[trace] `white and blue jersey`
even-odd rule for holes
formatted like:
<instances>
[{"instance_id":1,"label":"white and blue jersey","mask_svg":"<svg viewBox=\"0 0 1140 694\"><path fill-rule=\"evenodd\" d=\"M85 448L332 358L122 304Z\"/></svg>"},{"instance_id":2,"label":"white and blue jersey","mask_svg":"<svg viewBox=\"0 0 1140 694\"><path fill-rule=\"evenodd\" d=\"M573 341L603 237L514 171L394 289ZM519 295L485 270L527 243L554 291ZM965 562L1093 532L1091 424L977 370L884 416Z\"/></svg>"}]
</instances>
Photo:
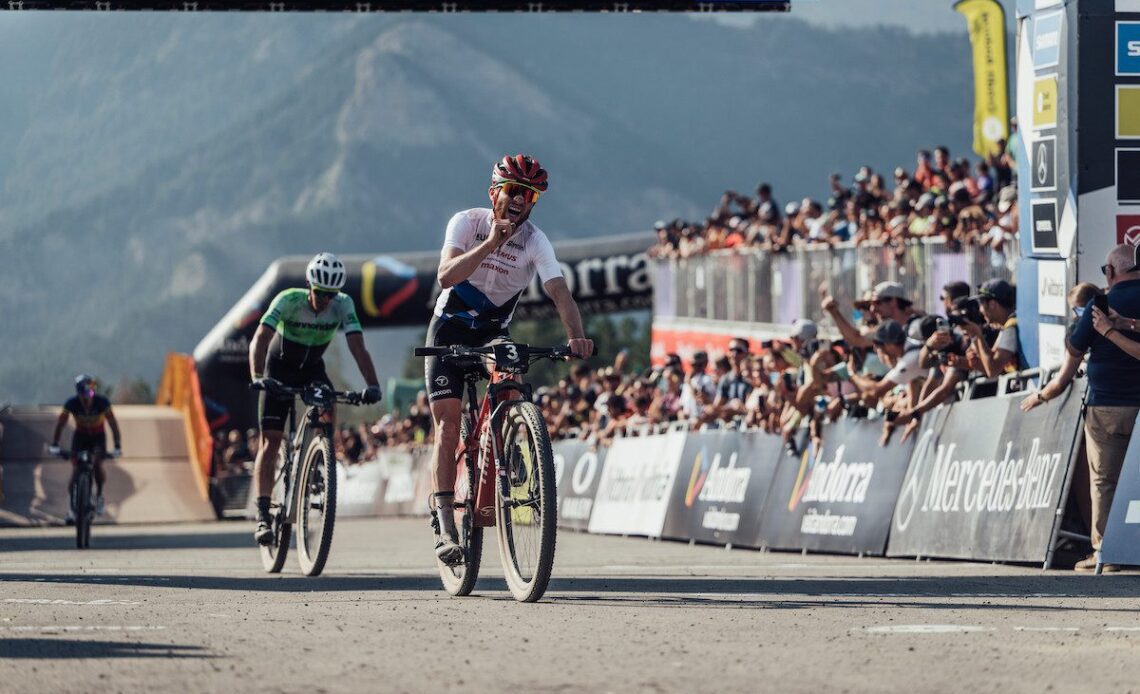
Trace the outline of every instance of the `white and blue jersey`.
<instances>
[{"instance_id":1,"label":"white and blue jersey","mask_svg":"<svg viewBox=\"0 0 1140 694\"><path fill-rule=\"evenodd\" d=\"M514 235L480 263L468 279L444 290L438 298L434 312L437 317L462 324L475 330L504 329L508 326L518 301L536 274L542 283L564 275L546 235L528 220L522 224ZM473 208L456 214L449 220L445 236L443 251L450 247L466 252L485 241L490 231L493 214L489 208Z\"/></svg>"}]
</instances>

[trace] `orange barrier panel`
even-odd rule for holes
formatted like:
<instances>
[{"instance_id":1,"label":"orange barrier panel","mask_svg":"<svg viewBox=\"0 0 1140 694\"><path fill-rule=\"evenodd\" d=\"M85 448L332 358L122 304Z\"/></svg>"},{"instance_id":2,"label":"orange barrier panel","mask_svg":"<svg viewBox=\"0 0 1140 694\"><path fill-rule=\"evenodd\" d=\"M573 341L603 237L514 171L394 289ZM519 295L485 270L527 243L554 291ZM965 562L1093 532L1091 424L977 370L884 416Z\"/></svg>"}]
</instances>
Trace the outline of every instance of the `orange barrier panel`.
<instances>
[{"instance_id":1,"label":"orange barrier panel","mask_svg":"<svg viewBox=\"0 0 1140 694\"><path fill-rule=\"evenodd\" d=\"M205 414L197 372L193 358L185 354L169 353L167 357L156 400L157 404L170 406L180 411L183 416L188 448L202 498L207 500L213 453L213 440Z\"/></svg>"}]
</instances>

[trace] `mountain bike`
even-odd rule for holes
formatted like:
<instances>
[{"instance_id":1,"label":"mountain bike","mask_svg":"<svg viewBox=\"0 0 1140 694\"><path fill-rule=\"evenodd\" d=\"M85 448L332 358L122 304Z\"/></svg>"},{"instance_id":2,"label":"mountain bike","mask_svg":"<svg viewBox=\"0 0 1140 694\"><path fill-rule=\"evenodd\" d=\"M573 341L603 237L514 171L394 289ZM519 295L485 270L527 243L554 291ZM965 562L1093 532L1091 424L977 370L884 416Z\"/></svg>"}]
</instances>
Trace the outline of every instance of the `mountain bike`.
<instances>
[{"instance_id":1,"label":"mountain bike","mask_svg":"<svg viewBox=\"0 0 1140 694\"><path fill-rule=\"evenodd\" d=\"M96 450L81 450L75 453L76 461L75 484L71 491L69 502L75 519L76 537L76 548L86 550L90 545L91 526L95 519L97 502L93 475L97 454L102 454L105 459L115 457ZM61 450L58 455L64 459L71 460L71 452Z\"/></svg>"},{"instance_id":2,"label":"mountain bike","mask_svg":"<svg viewBox=\"0 0 1140 694\"><path fill-rule=\"evenodd\" d=\"M299 396L308 407L298 428L295 405L290 403L287 424L276 462L274 485L270 497L270 513L273 538L269 544L259 546L263 567L268 573L279 573L283 567L289 550L294 524L297 528L298 561L303 574L316 577L323 571L331 546L335 522L337 482L336 463L332 442L332 424L320 420L337 402L353 405L361 405L361 393L335 391L326 384L315 382L302 387L292 387L279 384L267 389L268 394Z\"/></svg>"},{"instance_id":3,"label":"mountain bike","mask_svg":"<svg viewBox=\"0 0 1140 694\"><path fill-rule=\"evenodd\" d=\"M553 568L557 520L555 473L549 435L540 410L532 401L531 387L519 380L538 359L560 360L571 356L568 346L541 348L517 343L503 342L481 347L456 346L415 348L416 357L436 356L458 367L465 376L459 444L456 453L457 474L453 509L431 509L431 525L438 538L440 531L438 513L454 512L464 558L455 567L436 560L444 589L453 596L466 596L474 589L481 563L483 531L486 527L496 526L501 561L510 591L518 602L535 602L543 596ZM477 400L476 385L482 380L490 380L482 401ZM485 358L494 364L493 376L484 364Z\"/></svg>"}]
</instances>

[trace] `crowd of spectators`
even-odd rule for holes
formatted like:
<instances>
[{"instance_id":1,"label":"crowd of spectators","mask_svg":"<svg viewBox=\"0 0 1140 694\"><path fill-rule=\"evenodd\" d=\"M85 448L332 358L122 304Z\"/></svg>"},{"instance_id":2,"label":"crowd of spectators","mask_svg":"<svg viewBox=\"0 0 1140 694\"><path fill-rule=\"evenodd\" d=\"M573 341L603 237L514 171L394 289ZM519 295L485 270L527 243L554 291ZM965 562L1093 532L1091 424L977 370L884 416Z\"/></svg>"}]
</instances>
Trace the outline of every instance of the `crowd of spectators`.
<instances>
[{"instance_id":1,"label":"crowd of spectators","mask_svg":"<svg viewBox=\"0 0 1140 694\"><path fill-rule=\"evenodd\" d=\"M826 198L807 198L781 207L768 183L758 184L755 198L732 190L726 191L710 215L701 221L672 220L656 222L657 243L648 251L652 257L687 257L718 249L751 248L777 252L793 247L855 242L878 242L893 246L901 255L906 240L927 238L942 239L952 250L975 245L1001 251L1019 234L1014 152L1002 141L1000 151L973 164L966 158L953 159L947 147L919 151L913 168L896 167L890 180L867 165L860 168L848 186L840 173L831 174Z\"/></svg>"}]
</instances>

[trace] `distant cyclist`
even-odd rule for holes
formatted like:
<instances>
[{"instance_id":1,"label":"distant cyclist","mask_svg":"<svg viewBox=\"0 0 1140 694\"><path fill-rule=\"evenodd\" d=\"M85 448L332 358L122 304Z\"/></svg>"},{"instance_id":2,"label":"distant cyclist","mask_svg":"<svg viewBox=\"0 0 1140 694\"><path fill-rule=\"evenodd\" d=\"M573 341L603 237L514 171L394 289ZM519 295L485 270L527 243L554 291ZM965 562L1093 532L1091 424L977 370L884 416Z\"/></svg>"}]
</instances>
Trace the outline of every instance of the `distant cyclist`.
<instances>
[{"instance_id":1,"label":"distant cyclist","mask_svg":"<svg viewBox=\"0 0 1140 694\"><path fill-rule=\"evenodd\" d=\"M506 156L493 166L489 195L492 207L470 209L455 214L447 225L437 280L443 288L428 328L427 346L482 346L498 339L510 339L507 330L517 302L536 274L556 307L566 330L570 351L579 356L591 356L594 343L585 337L579 310L573 299L551 245L544 233L527 220L535 203L548 186L547 173L530 155ZM425 375L430 407L437 431L432 459L436 508L447 509L453 505L456 471L454 455L458 445L463 377L460 369L434 356L425 361ZM438 559L451 565L463 559L453 513L439 513L441 533L435 549Z\"/></svg>"},{"instance_id":2,"label":"distant cyclist","mask_svg":"<svg viewBox=\"0 0 1140 694\"><path fill-rule=\"evenodd\" d=\"M60 454L59 439L70 417L75 419L75 428L71 444L72 473L68 488L70 500L75 485L78 460L78 454L83 451L91 452L94 457L94 477L97 495L96 514L101 515L104 511L103 487L106 477L103 465L106 449L105 423L110 426L114 440L114 457L121 456L121 433L109 399L96 393L96 378L82 373L75 380L76 395L65 402L59 416L50 447L51 455ZM67 523L75 521L74 509L68 508Z\"/></svg>"},{"instance_id":3,"label":"distant cyclist","mask_svg":"<svg viewBox=\"0 0 1140 694\"><path fill-rule=\"evenodd\" d=\"M319 253L308 263L306 270L307 288L286 289L277 295L262 318L250 347L250 370L254 387L262 391L259 401L260 437L254 472L258 514L255 538L259 544L269 544L273 537L269 514L271 491L274 483L275 465L287 416L294 397L274 392L278 385L298 387L314 382L332 385L326 373L322 355L339 329L344 330L348 347L367 385L361 396L364 403L373 404L381 400L381 391L371 357L365 346L361 327L351 297L340 292L346 281L345 266L332 253Z\"/></svg>"}]
</instances>

